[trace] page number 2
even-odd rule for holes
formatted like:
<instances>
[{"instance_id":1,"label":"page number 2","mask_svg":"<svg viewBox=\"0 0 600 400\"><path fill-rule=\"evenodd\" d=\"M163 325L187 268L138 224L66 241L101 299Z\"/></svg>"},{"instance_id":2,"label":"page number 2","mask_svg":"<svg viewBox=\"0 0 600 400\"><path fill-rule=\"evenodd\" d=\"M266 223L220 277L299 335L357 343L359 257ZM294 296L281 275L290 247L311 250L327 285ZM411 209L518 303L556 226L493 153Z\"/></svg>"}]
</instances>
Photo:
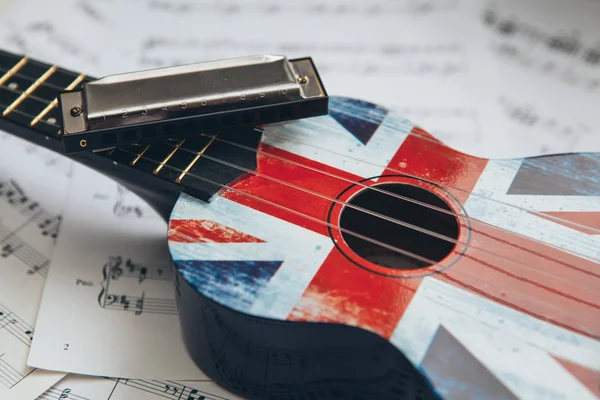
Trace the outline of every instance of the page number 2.
<instances>
[{"instance_id":1,"label":"page number 2","mask_svg":"<svg viewBox=\"0 0 600 400\"><path fill-rule=\"evenodd\" d=\"M69 348L69 344L66 344L65 342L64 349L63 350L67 351Z\"/></svg>"}]
</instances>

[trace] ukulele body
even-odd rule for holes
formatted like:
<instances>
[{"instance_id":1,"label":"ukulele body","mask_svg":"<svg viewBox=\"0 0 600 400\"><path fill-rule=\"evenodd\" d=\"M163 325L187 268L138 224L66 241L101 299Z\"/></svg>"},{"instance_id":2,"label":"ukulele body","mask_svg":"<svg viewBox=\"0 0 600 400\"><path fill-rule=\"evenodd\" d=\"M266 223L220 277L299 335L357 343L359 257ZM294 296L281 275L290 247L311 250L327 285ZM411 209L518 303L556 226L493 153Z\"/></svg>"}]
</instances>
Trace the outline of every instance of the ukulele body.
<instances>
[{"instance_id":1,"label":"ukulele body","mask_svg":"<svg viewBox=\"0 0 600 400\"><path fill-rule=\"evenodd\" d=\"M330 98L330 115L256 130L221 132L215 139L181 129L185 142L166 137L150 147L135 145L67 155L71 159L116 179L150 203L164 217L176 202L169 225L169 245L175 270L177 299L185 342L193 358L212 378L244 397L262 399L598 399L600 378L600 154L573 154L513 160L486 160L455 152L406 120L375 105L351 99ZM0 129L64 155L56 98L61 91L93 78L0 50Z\"/></svg>"},{"instance_id":2,"label":"ukulele body","mask_svg":"<svg viewBox=\"0 0 600 400\"><path fill-rule=\"evenodd\" d=\"M169 227L169 246L175 268L177 296L185 342L194 360L216 381L249 398L288 399L462 399L599 398L600 375L600 154L574 154L510 160L487 160L459 153L399 116L373 104L345 98L331 98L329 115L265 128L258 150L256 172L248 173L215 194L208 203L183 194L172 211Z\"/></svg>"}]
</instances>

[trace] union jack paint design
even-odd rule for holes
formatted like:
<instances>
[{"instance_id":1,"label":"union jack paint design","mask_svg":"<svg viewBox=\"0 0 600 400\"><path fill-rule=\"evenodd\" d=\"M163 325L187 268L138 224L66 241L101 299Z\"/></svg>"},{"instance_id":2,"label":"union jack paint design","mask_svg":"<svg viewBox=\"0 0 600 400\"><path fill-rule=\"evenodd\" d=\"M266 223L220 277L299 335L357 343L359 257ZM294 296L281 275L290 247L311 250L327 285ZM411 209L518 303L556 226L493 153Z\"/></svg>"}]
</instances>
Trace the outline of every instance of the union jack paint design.
<instances>
[{"instance_id":1,"label":"union jack paint design","mask_svg":"<svg viewBox=\"0 0 600 400\"><path fill-rule=\"evenodd\" d=\"M449 148L403 118L376 105L352 99L331 98L329 115L266 128L259 150L257 174L246 175L205 203L182 194L170 218L169 247L178 271L193 287L216 302L247 314L283 320L333 322L364 328L390 341L416 365L443 399L599 399L600 390L600 154L579 154L508 160L488 160L466 155ZM343 206L330 199L345 202L368 187L391 182L407 183L426 189L445 201L457 216L459 235L453 250L440 262L424 268L405 270L392 269L363 260L348 246L337 227Z\"/></svg>"}]
</instances>

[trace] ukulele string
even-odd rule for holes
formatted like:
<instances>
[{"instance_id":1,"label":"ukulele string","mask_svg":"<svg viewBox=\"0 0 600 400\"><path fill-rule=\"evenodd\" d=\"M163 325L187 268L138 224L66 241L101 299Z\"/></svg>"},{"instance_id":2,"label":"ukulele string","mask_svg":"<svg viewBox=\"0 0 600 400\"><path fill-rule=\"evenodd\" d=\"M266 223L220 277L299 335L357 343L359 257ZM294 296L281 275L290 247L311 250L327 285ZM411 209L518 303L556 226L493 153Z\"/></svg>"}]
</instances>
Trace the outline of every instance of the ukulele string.
<instances>
[{"instance_id":1,"label":"ukulele string","mask_svg":"<svg viewBox=\"0 0 600 400\"><path fill-rule=\"evenodd\" d=\"M472 248L521 266L533 271L541 273L553 278L564 279L554 275L550 274L546 271L535 268L518 260L499 255L486 249L466 243L421 227L383 215L361 207L345 203L341 201L307 189L287 183L249 169L203 154L203 157L213 161L242 171L246 173L253 174L286 186L320 197L324 199L374 216L395 224L429 235L456 245L457 244L468 246ZM568 264L550 257L550 261L561 264L579 271L596 277L597 275L591 272L580 269L573 265ZM510 246L519 248L531 254L540 257L544 257L526 248L521 247L509 242ZM180 146L179 149L190 153L196 154L196 152ZM464 215L448 212L452 215L458 218L464 218ZM422 206L436 210L433 207L423 202ZM137 153L125 151L130 154L137 156ZM173 144L166 142L165 144L173 147ZM492 226L494 228L502 231L504 229ZM578 255L583 258L590 259L584 255ZM565 281L577 285L574 281ZM471 219L471 221L480 222L479 220ZM186 175L194 176L188 172ZM366 186L367 190L373 188ZM592 259L593 263L599 261ZM124 151L123 147L118 149ZM147 157L142 157L146 159L150 161ZM159 162L154 160L152 162ZM359 183L350 181L353 183Z\"/></svg>"},{"instance_id":2,"label":"ukulele string","mask_svg":"<svg viewBox=\"0 0 600 400\"><path fill-rule=\"evenodd\" d=\"M514 290L507 291L507 287L488 281L482 280L479 275L466 273L458 269L452 269L452 275L444 270L452 264L441 263L400 248L390 245L330 223L284 206L234 188L188 172L190 176L221 188L273 206L338 231L347 233L371 243L414 259L423 261L431 265L437 265L441 270L432 271L431 275L435 274L440 275L444 278L468 289L473 289L472 284L467 284L461 281L459 277L474 279L479 287L496 288L499 292L510 293L515 301L522 300L542 306L546 305L546 301L542 298L526 296L524 291ZM547 288L536 283L537 286L554 294L577 302L596 309L600 309L599 305L558 291L553 288ZM489 293L476 291L480 295L509 307L520 307L510 302L505 298L500 298ZM531 315L541 320L554 323L571 330L569 326L542 315L530 311ZM578 327L576 331L593 337L593 332L583 327ZM178 235L192 241L196 239L177 231ZM593 289L573 282L574 286L580 286L594 293L598 293ZM143 155L142 159L155 163L159 161ZM182 172L182 169L171 166L165 166L177 172ZM564 309L558 315L567 315L572 312ZM137 153L121 149L126 153L137 157ZM531 283L527 279L524 283ZM488 266L484 262L482 266ZM477 258L472 260L478 262Z\"/></svg>"},{"instance_id":3,"label":"ukulele string","mask_svg":"<svg viewBox=\"0 0 600 400\"><path fill-rule=\"evenodd\" d=\"M555 221L564 225L576 227L588 231L596 232L600 234L600 229L594 228L567 220L556 216L543 214L535 210L528 209L487 197L477 193L469 192L463 189L422 177L419 177L390 167L384 166L336 152L307 143L291 137L286 137L286 140L290 140L302 145L310 147L365 164L380 168L384 168L407 177L421 180L432 184L462 192L470 196L476 197L522 211L527 212L542 218ZM442 143L430 138L411 131L405 135L417 137L418 139L427 141L434 144L440 145ZM45 82L40 85L63 91L54 85ZM46 104L51 104L46 100L32 95L28 96ZM17 94L21 94L24 92L4 86L2 86ZM12 110L22 115L33 118L35 117L17 110ZM61 129L59 125L46 121L42 121L49 125ZM421 206L431 208L435 207L422 202ZM445 209L443 212L451 213L456 217L461 216ZM498 227L494 228L514 234L504 228ZM6 105L0 103L0 106L6 108ZM249 148L248 150L256 152L256 150ZM526 237L523 234L518 236ZM565 249L558 248L560 251ZM528 238L537 241L537 239ZM484 223L482 220L478 222ZM470 217L462 216L468 218Z\"/></svg>"},{"instance_id":4,"label":"ukulele string","mask_svg":"<svg viewBox=\"0 0 600 400\"><path fill-rule=\"evenodd\" d=\"M442 270L451 266L414 253L380 241L320 219L292 209L282 205L249 193L234 188L228 185L219 183L207 178L202 177L188 172L190 176L226 190L228 190L247 197L275 207L301 217L326 226L331 229L340 231L368 242L413 259L428 263L430 265L436 265L442 269L441 271L435 271L435 273L445 276L446 272ZM600 309L600 306L561 292L553 288L549 288L541 286L542 289L548 290L555 294L587 305L591 307ZM507 289L489 282L483 282L479 277L474 274L467 274L458 270L452 270L455 274L467 276L487 285L505 290ZM578 286L597 294L596 289L570 281L574 286ZM170 165L165 167L173 170L176 172L182 172L182 169ZM144 155L141 158L154 163L160 162ZM138 153L123 149L120 150L137 157ZM561 280L562 278L551 275L544 271L533 270ZM526 297L517 291L513 291L512 294L525 299ZM487 265L474 258L470 258L474 261L486 267ZM193 240L189 235L182 234L181 236ZM539 302L542 304L541 300L534 300ZM527 301L532 301L528 297Z\"/></svg>"},{"instance_id":5,"label":"ukulele string","mask_svg":"<svg viewBox=\"0 0 600 400\"><path fill-rule=\"evenodd\" d=\"M535 210L525 208L488 197L482 194L470 192L464 189L423 177L413 175L397 169L382 165L358 158L336 152L332 150L321 148L312 144L301 141L294 137L286 136L285 139L317 150L326 152L336 156L342 157L368 165L389 170L395 173L403 175L407 177L421 180L444 188L458 191L470 196L477 197L495 203L539 216L541 218L553 220L566 225L570 225L576 227L599 233L600 235L600 229L594 228L567 220L562 218L544 214ZM444 146L444 144L411 131L405 135L417 137L418 139L428 141L435 144Z\"/></svg>"},{"instance_id":6,"label":"ukulele string","mask_svg":"<svg viewBox=\"0 0 600 400\"><path fill-rule=\"evenodd\" d=\"M349 204L345 206L353 208L358 210L403 226L454 244L467 245L465 243L429 230L401 221L390 218L384 215ZM406 201L408 201L433 210L451 215L457 218L463 218L475 222L485 224L484 222L479 220L433 206L410 198L385 191L343 178L336 177L364 187L367 189L379 191ZM279 181L278 183L286 185L295 189L308 192L313 195L321 197L339 204L346 204L336 199L327 198L319 193L312 192L300 187L294 187L293 185ZM204 157L231 167L236 168L248 173L255 173L255 172L244 168L209 156L205 154ZM580 269L575 266L567 264L551 257L545 256L545 258L550 258L550 260L577 270L581 272L595 276L593 273ZM541 256L532 250L517 245L512 243L508 243L510 246L519 248L535 256ZM591 259L591 261L598 262L597 259L573 251L569 251L573 254L586 259ZM282 157L277 157L281 160L307 168L311 168L300 163L295 163ZM497 257L502 257L487 250L473 246L471 247ZM519 261L512 259L508 260L531 269L535 269ZM219 139L214 136L201 134L233 145L237 145L235 143ZM237 146L258 154L260 153L256 150L240 145ZM487 225L501 231L506 231L505 229L488 224ZM550 247L557 247L542 242L538 240L532 239ZM195 154L196 153L181 146L181 150L187 151ZM311 169L321 173L326 173L315 168ZM471 227L474 232L483 233L476 230ZM275 179L267 176L267 179L273 180ZM20 112L20 114L28 115L26 113ZM491 239L499 241L496 237ZM557 248L562 251L566 249ZM261 152L263 154L268 155L267 153Z\"/></svg>"},{"instance_id":7,"label":"ukulele string","mask_svg":"<svg viewBox=\"0 0 600 400\"><path fill-rule=\"evenodd\" d=\"M273 154L249 147L232 141L219 138L217 135L199 134L221 142L227 144L270 158L279 160L292 165L301 167L348 183L392 197L442 213L486 226L495 229L507 231L504 229L496 226L488 222L466 215L461 214L405 196L395 193L387 191L376 186L369 186L360 181L356 181L325 171ZM600 233L600 229L596 229L578 224L572 223L576 226ZM525 239L536 240L515 231L514 235ZM402 175L416 179L419 178L402 172ZM549 244L545 244L560 250L565 250ZM573 252L577 255L586 258L583 254ZM430 183L441 185L441 184L423 179ZM475 232L483 234L483 232L470 228ZM511 206L517 208L516 206Z\"/></svg>"},{"instance_id":8,"label":"ukulele string","mask_svg":"<svg viewBox=\"0 0 600 400\"><path fill-rule=\"evenodd\" d=\"M246 173L261 177L265 179L276 183L323 199L373 216L403 227L446 241L455 245L459 244L463 246L472 248L492 256L500 258L522 266L528 269L548 275L547 271L541 270L531 266L513 258L499 255L491 251L450 237L410 223L393 218L359 206L353 205L308 189L289 183L259 172L210 156L205 153L202 157L229 167L234 168ZM555 262L562 264L586 274L598 277L596 274L580 269L573 265L567 264L552 258L549 260ZM542 256L529 249L520 247L515 244L510 243L511 246L519 248L533 255L540 257ZM188 149L182 145L177 149L195 154L197 153ZM475 232L480 232L468 227L461 223L460 225ZM463 215L451 213L457 217L464 217ZM173 144L167 143L170 147L176 147ZM498 241L497 237L492 240ZM120 147L119 150L124 150ZM367 186L367 189L371 188Z\"/></svg>"},{"instance_id":9,"label":"ukulele string","mask_svg":"<svg viewBox=\"0 0 600 400\"><path fill-rule=\"evenodd\" d=\"M198 176L188 171L187 175L214 185L243 195L274 206L307 219L312 220L318 223L359 238L363 240L414 259L423 261L431 265L436 265L442 268L447 268L449 265L435 261L403 249L398 248L365 236L331 224L322 220L288 208L279 204L271 202L267 200L213 181L209 179ZM459 275L465 275L466 277L473 278L483 284L500 289L504 290L507 288L488 282L483 282L478 277L473 274L466 274L456 268L453 273ZM526 297L517 291L511 291L514 297L532 301L532 299ZM571 298L589 305L595 308L599 308L596 305L574 298L563 293L563 297ZM500 301L504 304L511 305L506 300L498 298L488 294L486 297ZM443 276L447 279L450 279L445 271L436 271L435 273ZM138 156L138 154L124 149L119 149L133 156ZM160 162L146 156L142 158L154 163ZM179 172L184 172L180 169L169 165L167 167ZM549 319L540 314L538 317L544 321ZM542 304L542 300L534 299L534 303ZM453 280L459 284L465 286L462 282ZM575 283L572 283L576 286L582 286ZM592 334L586 330L587 334ZM560 295L562 293L555 293ZM554 292L554 289L550 289Z\"/></svg>"},{"instance_id":10,"label":"ukulele string","mask_svg":"<svg viewBox=\"0 0 600 400\"><path fill-rule=\"evenodd\" d=\"M47 106L48 105L52 103L47 101L47 99L42 98L35 95L35 92L31 94L26 97L43 103ZM0 86L0 88L5 89L13 93L21 95L24 92L17 89L13 89L7 86ZM1 104L0 105L1 107L5 108L9 107L7 105ZM28 115L21 112L19 113L26 116L28 116ZM52 125L58 127L56 128L61 128L57 125L53 124ZM15 110L11 111L14 112L19 111L15 109ZM44 84L39 85L44 87ZM0 76L2 76L1 72L0 71ZM62 88L61 91L63 90Z\"/></svg>"},{"instance_id":11,"label":"ukulele string","mask_svg":"<svg viewBox=\"0 0 600 400\"><path fill-rule=\"evenodd\" d=\"M30 85L35 82L36 78L32 78L26 75L21 74L20 72L15 72L17 73L12 74L11 78L15 77L23 79L27 81L28 85ZM39 86L43 86L56 91L60 92L64 91L64 87L57 86L47 81L45 81ZM10 69L0 68L0 76L5 75ZM9 89L15 90L7 86L2 86ZM74 80L76 78L77 74L76 73L73 77ZM60 70L58 68L57 72ZM48 100L43 100L46 101Z\"/></svg>"}]
</instances>

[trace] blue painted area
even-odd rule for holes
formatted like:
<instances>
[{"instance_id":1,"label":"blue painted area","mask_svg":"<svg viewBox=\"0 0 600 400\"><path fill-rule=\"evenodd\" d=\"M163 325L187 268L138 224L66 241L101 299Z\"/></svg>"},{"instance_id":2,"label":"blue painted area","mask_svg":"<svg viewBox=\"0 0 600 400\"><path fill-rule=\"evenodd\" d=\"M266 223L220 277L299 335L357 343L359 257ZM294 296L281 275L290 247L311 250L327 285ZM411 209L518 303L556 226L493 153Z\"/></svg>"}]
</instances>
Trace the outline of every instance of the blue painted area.
<instances>
[{"instance_id":1,"label":"blue painted area","mask_svg":"<svg viewBox=\"0 0 600 400\"><path fill-rule=\"evenodd\" d=\"M386 109L371 103L355 99L335 98L331 98L329 115L335 119L339 123L363 144L367 144L388 113Z\"/></svg>"},{"instance_id":2,"label":"blue painted area","mask_svg":"<svg viewBox=\"0 0 600 400\"><path fill-rule=\"evenodd\" d=\"M182 260L175 262L176 266L185 279L198 291L218 302L240 311L248 311L256 298L259 292L277 271L281 265L283 261L216 261Z\"/></svg>"},{"instance_id":3,"label":"blue painted area","mask_svg":"<svg viewBox=\"0 0 600 400\"><path fill-rule=\"evenodd\" d=\"M491 372L448 331L441 324L437 330L424 357L419 369L432 385L437 393L444 399L471 400L482 399L505 400L517 400L516 396Z\"/></svg>"},{"instance_id":4,"label":"blue painted area","mask_svg":"<svg viewBox=\"0 0 600 400\"><path fill-rule=\"evenodd\" d=\"M524 159L522 164L509 189L508 193L513 194L579 196L600 196L600 153L581 153L574 154L551 155Z\"/></svg>"}]
</instances>

